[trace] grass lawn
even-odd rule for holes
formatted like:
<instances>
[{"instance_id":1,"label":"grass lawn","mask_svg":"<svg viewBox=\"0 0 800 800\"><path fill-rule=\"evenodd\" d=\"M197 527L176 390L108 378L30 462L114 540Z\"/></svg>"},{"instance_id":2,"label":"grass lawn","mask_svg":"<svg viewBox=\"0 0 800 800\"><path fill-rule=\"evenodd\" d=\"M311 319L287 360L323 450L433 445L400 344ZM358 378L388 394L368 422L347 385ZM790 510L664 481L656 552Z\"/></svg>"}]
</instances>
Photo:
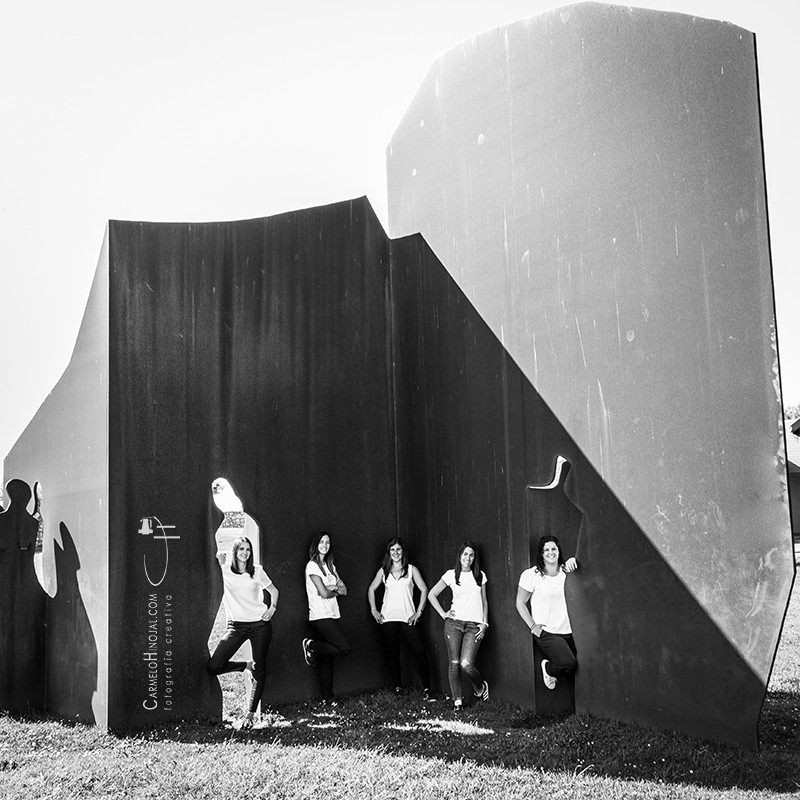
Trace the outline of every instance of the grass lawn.
<instances>
[{"instance_id":1,"label":"grass lawn","mask_svg":"<svg viewBox=\"0 0 800 800\"><path fill-rule=\"evenodd\" d=\"M580 714L554 722L537 718L527 711L495 700L473 706L457 717L446 702L424 704L419 694L396 696L386 692L344 698L336 709L299 704L272 709L254 730L240 732L232 722L240 714L238 676L224 676L225 724L192 723L144 731L135 736L119 737L94 727L77 726L48 718L0 718L0 798L162 798L366 798L647 798L749 798L800 797L800 590L794 590L762 717L760 751L756 753Z\"/></svg>"}]
</instances>

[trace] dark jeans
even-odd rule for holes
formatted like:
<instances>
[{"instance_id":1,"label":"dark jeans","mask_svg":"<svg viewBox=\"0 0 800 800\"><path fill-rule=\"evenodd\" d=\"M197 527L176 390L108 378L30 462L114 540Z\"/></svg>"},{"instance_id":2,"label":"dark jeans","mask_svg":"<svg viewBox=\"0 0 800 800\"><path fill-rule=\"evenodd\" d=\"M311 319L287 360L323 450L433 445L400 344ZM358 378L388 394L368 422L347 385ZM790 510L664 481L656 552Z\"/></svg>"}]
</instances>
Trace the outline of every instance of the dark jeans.
<instances>
[{"instance_id":1,"label":"dark jeans","mask_svg":"<svg viewBox=\"0 0 800 800\"><path fill-rule=\"evenodd\" d=\"M409 650L419 674L424 689L430 689L429 669L427 657L421 635L418 628L403 622L385 622L380 625L381 636L383 641L385 657L393 688L401 687L401 671L400 662L401 640L405 643Z\"/></svg>"},{"instance_id":2,"label":"dark jeans","mask_svg":"<svg viewBox=\"0 0 800 800\"><path fill-rule=\"evenodd\" d=\"M349 655L351 651L348 643L341 631L337 619L328 618L310 621L315 632L322 640L316 639L310 644L310 649L316 657L319 670L320 688L322 699L330 699L334 698L333 687L333 670L334 658Z\"/></svg>"},{"instance_id":3,"label":"dark jeans","mask_svg":"<svg viewBox=\"0 0 800 800\"><path fill-rule=\"evenodd\" d=\"M555 634L543 630L539 637L533 637L535 643L540 649L543 658L549 662L545 668L548 674L555 678L572 672L577 668L576 651L573 636L569 634Z\"/></svg>"},{"instance_id":4,"label":"dark jeans","mask_svg":"<svg viewBox=\"0 0 800 800\"><path fill-rule=\"evenodd\" d=\"M272 635L272 623L260 620L252 622L243 622L229 621L227 628L209 660L207 667L209 672L214 675L232 672L243 672L248 664L243 661L230 661L232 657L246 640L250 639L254 664L253 669L254 682L248 705L250 713L256 711L263 695L266 679L266 666L267 654Z\"/></svg>"},{"instance_id":5,"label":"dark jeans","mask_svg":"<svg viewBox=\"0 0 800 800\"><path fill-rule=\"evenodd\" d=\"M448 677L453 700L460 699L462 695L461 688L461 671L468 678L475 692L479 692L483 686L483 679L474 665L475 658L481 642L475 638L481 627L476 623L453 619L449 617L445 621L444 632L449 658Z\"/></svg>"}]
</instances>

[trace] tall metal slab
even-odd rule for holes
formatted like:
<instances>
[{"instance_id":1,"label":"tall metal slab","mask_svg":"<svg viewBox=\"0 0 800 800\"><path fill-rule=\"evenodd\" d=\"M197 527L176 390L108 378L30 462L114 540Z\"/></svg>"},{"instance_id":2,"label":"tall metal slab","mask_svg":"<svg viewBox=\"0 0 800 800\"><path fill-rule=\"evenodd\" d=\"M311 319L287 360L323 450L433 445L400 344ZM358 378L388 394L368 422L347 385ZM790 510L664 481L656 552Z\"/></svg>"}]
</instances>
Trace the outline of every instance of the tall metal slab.
<instances>
[{"instance_id":1,"label":"tall metal slab","mask_svg":"<svg viewBox=\"0 0 800 800\"><path fill-rule=\"evenodd\" d=\"M41 513L44 530L42 554L47 623L46 644L47 707L60 714L103 725L108 724L108 508L108 251L105 239L76 343L66 370L3 462L5 476L41 486Z\"/></svg>"},{"instance_id":2,"label":"tall metal slab","mask_svg":"<svg viewBox=\"0 0 800 800\"><path fill-rule=\"evenodd\" d=\"M399 527L414 542L415 560L430 583L453 565L458 546L464 539L475 542L487 577L490 628L478 656L478 666L492 686L492 695L530 707L540 714L566 713L574 706L570 692L551 693L543 687L529 632L514 608L520 573L533 564L540 535L557 535L567 556L576 555L581 567L567 579L566 592L579 659L574 701L578 709L752 747L757 744L757 724L765 685L642 530L553 410L548 406L440 262L417 235L392 242L392 317L397 396ZM440 685L446 685L447 655L438 616L429 615L421 621L433 647ZM557 489L547 493L527 487L552 483L558 457L565 458L570 470ZM730 698L737 697L736 714L732 713Z\"/></svg>"},{"instance_id":3,"label":"tall metal slab","mask_svg":"<svg viewBox=\"0 0 800 800\"><path fill-rule=\"evenodd\" d=\"M578 703L584 708L751 743L793 577L779 394L754 36L727 23L632 8L590 3L571 5L476 36L436 60L387 149L390 233L400 237L419 231L629 518L632 526L617 528L594 493L577 503L587 518L596 513L608 523L581 541L586 561L598 568L577 605L589 615L575 624L596 626L599 660L578 670ZM694 636L701 617L706 617L756 682L721 719L705 723L695 714L697 699L726 674L710 642ZM704 666L702 676L675 664L687 655L679 642L643 659L638 635L648 627L664 637L677 620L689 638L692 658ZM645 599L641 574L674 576L656 585L667 616ZM656 684L674 697L672 713L647 698ZM623 563L637 566L631 573L618 570Z\"/></svg>"},{"instance_id":4,"label":"tall metal slab","mask_svg":"<svg viewBox=\"0 0 800 800\"><path fill-rule=\"evenodd\" d=\"M361 592L374 574L383 542L397 530L392 393L387 345L388 240L372 209L364 199L255 220L199 224L110 223L110 556L111 656L114 727L201 713L220 714L216 680L205 673L208 639L222 594L214 537L223 516L212 501L212 481L225 477L260 530L262 562L281 594L268 661L267 703L316 696L315 673L303 663L300 642L308 633L303 573L311 534L322 529L331 532L337 567L352 593L341 601L343 630L352 643L352 656L337 662L336 690L345 691L380 685L381 661L378 649L368 643L373 624Z\"/></svg>"}]
</instances>

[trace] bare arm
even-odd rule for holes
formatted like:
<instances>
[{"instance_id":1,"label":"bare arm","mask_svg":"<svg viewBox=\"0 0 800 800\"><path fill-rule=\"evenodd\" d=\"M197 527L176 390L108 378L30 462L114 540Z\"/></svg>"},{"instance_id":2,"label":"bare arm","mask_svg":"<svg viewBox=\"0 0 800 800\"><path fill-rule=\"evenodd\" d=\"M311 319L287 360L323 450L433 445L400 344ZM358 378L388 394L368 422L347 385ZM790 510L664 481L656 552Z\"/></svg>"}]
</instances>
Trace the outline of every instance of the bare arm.
<instances>
[{"instance_id":1,"label":"bare arm","mask_svg":"<svg viewBox=\"0 0 800 800\"><path fill-rule=\"evenodd\" d=\"M375 593L383 578L383 571L380 567L369 586L367 592L367 596L371 612L376 621L381 625L383 622L383 615L377 610L376 603Z\"/></svg>"},{"instance_id":2,"label":"bare arm","mask_svg":"<svg viewBox=\"0 0 800 800\"><path fill-rule=\"evenodd\" d=\"M519 586L517 591L516 606L518 613L529 629L532 634L538 638L542 634L543 627L541 624L537 624L533 619L529 611L528 603L533 593Z\"/></svg>"},{"instance_id":3,"label":"bare arm","mask_svg":"<svg viewBox=\"0 0 800 800\"><path fill-rule=\"evenodd\" d=\"M480 629L476 635L476 640L480 641L485 634L489 626L488 619L488 603L486 591L486 582L484 581L481 586L481 595L483 614L483 621L479 623Z\"/></svg>"},{"instance_id":4,"label":"bare arm","mask_svg":"<svg viewBox=\"0 0 800 800\"><path fill-rule=\"evenodd\" d=\"M270 621L276 612L278 607L279 591L274 583L270 583L267 587L265 587L270 597L271 604L262 615L262 619L265 621Z\"/></svg>"},{"instance_id":5,"label":"bare arm","mask_svg":"<svg viewBox=\"0 0 800 800\"><path fill-rule=\"evenodd\" d=\"M428 601L430 604L436 611L442 619L446 619L450 614L450 612L445 612L438 600L438 596L447 586L444 581L440 579L428 593Z\"/></svg>"},{"instance_id":6,"label":"bare arm","mask_svg":"<svg viewBox=\"0 0 800 800\"><path fill-rule=\"evenodd\" d=\"M320 596L327 599L333 597L335 597L341 593L338 590L338 584L332 590L325 586L321 577L317 575L311 575L310 577L317 591Z\"/></svg>"},{"instance_id":7,"label":"bare arm","mask_svg":"<svg viewBox=\"0 0 800 800\"><path fill-rule=\"evenodd\" d=\"M428 588L419 571L415 566L412 566L412 578L420 593L420 597L419 602L414 614L407 621L409 625L414 625L419 619L426 604L428 596Z\"/></svg>"},{"instance_id":8,"label":"bare arm","mask_svg":"<svg viewBox=\"0 0 800 800\"><path fill-rule=\"evenodd\" d=\"M530 613L528 604L532 596L532 592L525 589L521 586L518 585L515 605L518 613L528 629L530 630L533 625L533 621Z\"/></svg>"}]
</instances>

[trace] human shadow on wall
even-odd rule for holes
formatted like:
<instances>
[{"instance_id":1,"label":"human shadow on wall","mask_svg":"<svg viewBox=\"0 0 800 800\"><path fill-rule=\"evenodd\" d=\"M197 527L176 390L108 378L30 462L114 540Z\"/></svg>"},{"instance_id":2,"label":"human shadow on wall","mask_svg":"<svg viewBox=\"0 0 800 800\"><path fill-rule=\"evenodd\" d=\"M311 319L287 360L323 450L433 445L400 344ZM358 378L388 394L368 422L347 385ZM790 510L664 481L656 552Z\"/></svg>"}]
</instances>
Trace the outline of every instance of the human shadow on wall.
<instances>
[{"instance_id":1,"label":"human shadow on wall","mask_svg":"<svg viewBox=\"0 0 800 800\"><path fill-rule=\"evenodd\" d=\"M48 674L47 678L48 708L53 712L91 723L96 721L91 701L97 688L98 655L96 641L80 590L77 574L81 565L73 537L67 525L62 521L59 525L61 544L54 542L54 557L57 580L57 590L54 597L47 600L47 623L49 630L59 632L57 639L60 645L57 649L51 646L48 652Z\"/></svg>"},{"instance_id":2,"label":"human shadow on wall","mask_svg":"<svg viewBox=\"0 0 800 800\"><path fill-rule=\"evenodd\" d=\"M32 498L31 487L24 481L16 478L8 481L5 491L9 499L7 508L0 513L0 709L13 713L45 708L45 633L46 595L38 580L34 565L34 557L39 521L27 508Z\"/></svg>"}]
</instances>

